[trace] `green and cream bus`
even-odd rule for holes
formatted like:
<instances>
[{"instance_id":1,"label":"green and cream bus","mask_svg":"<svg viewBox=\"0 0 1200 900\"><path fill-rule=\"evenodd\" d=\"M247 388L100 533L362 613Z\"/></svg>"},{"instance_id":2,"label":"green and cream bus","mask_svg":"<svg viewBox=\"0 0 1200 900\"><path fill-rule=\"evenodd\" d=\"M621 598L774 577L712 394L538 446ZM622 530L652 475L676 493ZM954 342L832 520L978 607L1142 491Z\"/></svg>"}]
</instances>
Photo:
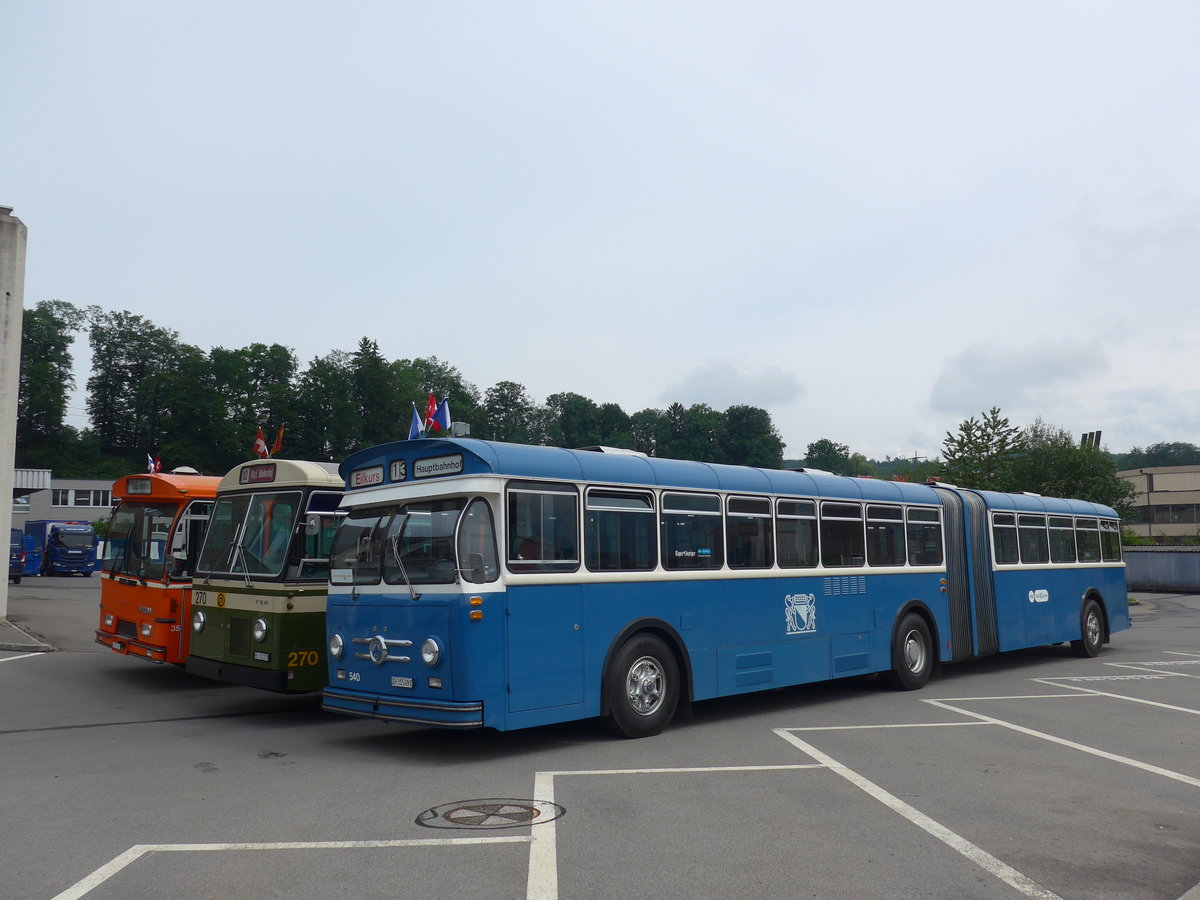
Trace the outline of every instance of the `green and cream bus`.
<instances>
[{"instance_id":1,"label":"green and cream bus","mask_svg":"<svg viewBox=\"0 0 1200 900\"><path fill-rule=\"evenodd\" d=\"M335 514L345 488L336 464L269 458L243 463L228 472L219 484L209 528L196 568L192 593L191 644L185 670L211 679L283 692L318 691L326 685L325 622L329 552L337 522Z\"/></svg>"}]
</instances>

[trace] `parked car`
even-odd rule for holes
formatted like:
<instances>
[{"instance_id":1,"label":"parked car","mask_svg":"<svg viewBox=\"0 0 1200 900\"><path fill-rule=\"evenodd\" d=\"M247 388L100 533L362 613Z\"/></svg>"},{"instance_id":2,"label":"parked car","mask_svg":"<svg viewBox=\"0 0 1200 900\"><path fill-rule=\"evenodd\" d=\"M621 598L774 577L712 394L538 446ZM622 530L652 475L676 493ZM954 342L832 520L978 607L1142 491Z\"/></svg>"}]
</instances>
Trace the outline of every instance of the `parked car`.
<instances>
[{"instance_id":1,"label":"parked car","mask_svg":"<svg viewBox=\"0 0 1200 900\"><path fill-rule=\"evenodd\" d=\"M10 529L10 548L9 579L16 584L20 584L25 562L25 553L23 545L23 532L19 529Z\"/></svg>"}]
</instances>

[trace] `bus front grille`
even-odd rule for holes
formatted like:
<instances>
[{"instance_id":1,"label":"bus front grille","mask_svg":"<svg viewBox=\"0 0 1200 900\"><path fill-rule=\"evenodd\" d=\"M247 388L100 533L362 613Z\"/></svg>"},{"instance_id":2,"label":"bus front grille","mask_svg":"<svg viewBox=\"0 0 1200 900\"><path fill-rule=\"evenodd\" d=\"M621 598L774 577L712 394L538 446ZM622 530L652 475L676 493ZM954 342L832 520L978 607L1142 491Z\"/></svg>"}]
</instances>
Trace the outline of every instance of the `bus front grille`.
<instances>
[{"instance_id":1,"label":"bus front grille","mask_svg":"<svg viewBox=\"0 0 1200 900\"><path fill-rule=\"evenodd\" d=\"M135 623L118 618L116 631L119 636L127 638L137 638L137 627Z\"/></svg>"},{"instance_id":2,"label":"bus front grille","mask_svg":"<svg viewBox=\"0 0 1200 900\"><path fill-rule=\"evenodd\" d=\"M244 618L231 617L229 625L230 629L229 636L229 651L230 655L249 656L250 632L250 623L248 619Z\"/></svg>"}]
</instances>

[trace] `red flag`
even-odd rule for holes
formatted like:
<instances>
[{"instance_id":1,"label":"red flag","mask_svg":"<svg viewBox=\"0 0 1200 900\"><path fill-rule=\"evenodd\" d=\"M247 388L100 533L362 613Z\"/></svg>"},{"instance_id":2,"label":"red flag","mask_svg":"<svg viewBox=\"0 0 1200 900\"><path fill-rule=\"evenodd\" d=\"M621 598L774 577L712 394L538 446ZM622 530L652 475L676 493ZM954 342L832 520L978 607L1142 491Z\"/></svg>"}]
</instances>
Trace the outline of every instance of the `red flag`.
<instances>
[{"instance_id":1,"label":"red flag","mask_svg":"<svg viewBox=\"0 0 1200 900\"><path fill-rule=\"evenodd\" d=\"M428 429L433 422L438 406L435 394L430 392L425 415L425 427Z\"/></svg>"},{"instance_id":2,"label":"red flag","mask_svg":"<svg viewBox=\"0 0 1200 900\"><path fill-rule=\"evenodd\" d=\"M280 425L278 432L271 450L271 455L274 456L278 455L281 451L282 447L282 440L284 432L284 426Z\"/></svg>"},{"instance_id":3,"label":"red flag","mask_svg":"<svg viewBox=\"0 0 1200 900\"><path fill-rule=\"evenodd\" d=\"M266 458L270 455L268 447L267 447L261 426L257 430L256 438L252 446L252 453L261 458Z\"/></svg>"}]
</instances>

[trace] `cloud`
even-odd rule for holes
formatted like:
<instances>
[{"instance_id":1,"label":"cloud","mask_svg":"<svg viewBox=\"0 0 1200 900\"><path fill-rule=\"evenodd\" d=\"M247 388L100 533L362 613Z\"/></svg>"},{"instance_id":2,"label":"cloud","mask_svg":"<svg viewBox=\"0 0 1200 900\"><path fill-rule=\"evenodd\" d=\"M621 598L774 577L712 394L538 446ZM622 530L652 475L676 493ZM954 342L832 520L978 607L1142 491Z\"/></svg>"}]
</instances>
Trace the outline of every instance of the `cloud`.
<instances>
[{"instance_id":1,"label":"cloud","mask_svg":"<svg viewBox=\"0 0 1200 900\"><path fill-rule=\"evenodd\" d=\"M1018 411L1035 406L1046 399L1048 392L1081 378L1092 378L1109 367L1101 343L1044 339L1021 347L974 344L946 360L931 390L930 405L935 412L969 416L996 406L1005 411Z\"/></svg>"},{"instance_id":2,"label":"cloud","mask_svg":"<svg viewBox=\"0 0 1200 900\"><path fill-rule=\"evenodd\" d=\"M804 397L805 387L794 374L773 366L754 373L743 371L728 361L713 361L693 369L680 380L668 386L658 397L665 404L679 402L685 405L704 403L718 410L742 404L765 408L773 408L787 405Z\"/></svg>"}]
</instances>

